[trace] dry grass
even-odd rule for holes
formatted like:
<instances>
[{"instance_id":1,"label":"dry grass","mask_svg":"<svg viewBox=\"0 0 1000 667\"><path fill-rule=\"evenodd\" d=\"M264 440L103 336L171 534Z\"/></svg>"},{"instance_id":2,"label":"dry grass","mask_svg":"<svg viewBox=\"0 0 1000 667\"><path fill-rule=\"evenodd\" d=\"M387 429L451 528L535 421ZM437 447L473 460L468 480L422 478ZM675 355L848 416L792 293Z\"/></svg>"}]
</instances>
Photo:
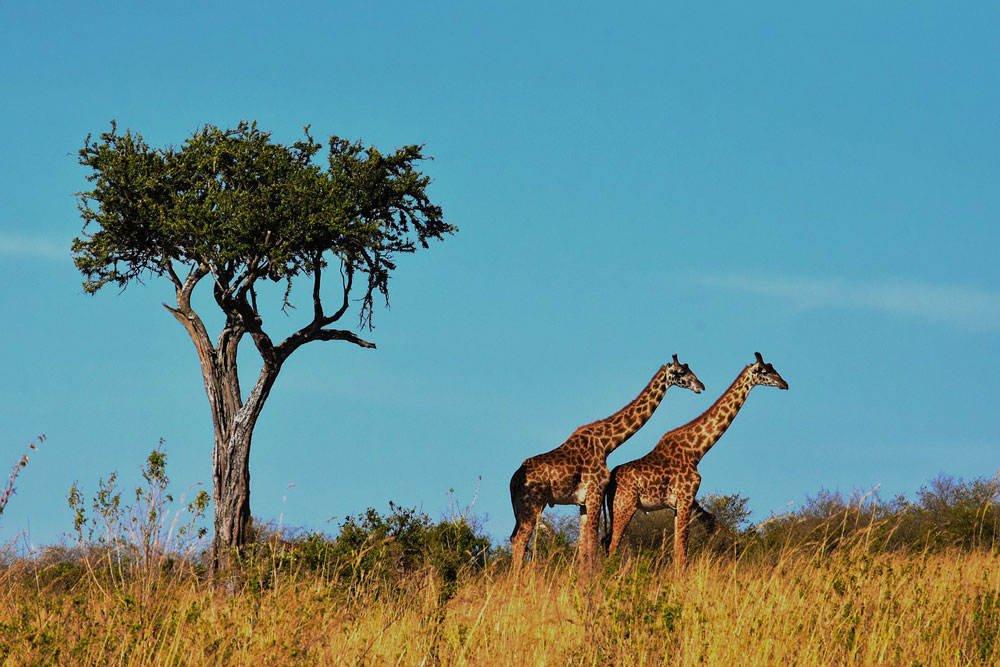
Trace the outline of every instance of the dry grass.
<instances>
[{"instance_id":1,"label":"dry grass","mask_svg":"<svg viewBox=\"0 0 1000 667\"><path fill-rule=\"evenodd\" d=\"M64 562L39 568L23 558L0 570L0 662L7 664L255 664L471 664L537 665L594 664L830 665L839 664L1000 664L1000 554L983 549L932 554L875 554L857 546L824 554L821 549L787 551L765 563L696 556L683 580L674 581L669 564L643 559L606 563L603 572L583 581L572 568L555 562L532 564L517 582L502 563L460 580L456 590L445 590L429 571L390 585L369 582L354 588L305 576L278 576L270 588L226 594L189 575L151 576L113 585Z\"/></svg>"}]
</instances>

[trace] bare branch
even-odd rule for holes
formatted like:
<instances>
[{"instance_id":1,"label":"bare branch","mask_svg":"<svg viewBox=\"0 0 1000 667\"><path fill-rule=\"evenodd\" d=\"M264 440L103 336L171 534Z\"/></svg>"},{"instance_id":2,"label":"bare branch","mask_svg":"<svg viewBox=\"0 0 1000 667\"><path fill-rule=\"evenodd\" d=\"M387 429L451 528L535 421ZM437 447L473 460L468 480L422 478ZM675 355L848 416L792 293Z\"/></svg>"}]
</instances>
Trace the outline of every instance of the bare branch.
<instances>
[{"instance_id":1,"label":"bare branch","mask_svg":"<svg viewBox=\"0 0 1000 667\"><path fill-rule=\"evenodd\" d=\"M321 253L317 253L316 260L316 265L314 271L313 299L314 303L314 321L322 321L324 317L322 303L320 294L321 284Z\"/></svg>"},{"instance_id":2,"label":"bare branch","mask_svg":"<svg viewBox=\"0 0 1000 667\"><path fill-rule=\"evenodd\" d=\"M182 289L183 283L175 271L169 258L166 258L163 262L167 272L168 276L175 286L175 289Z\"/></svg>"},{"instance_id":3,"label":"bare branch","mask_svg":"<svg viewBox=\"0 0 1000 667\"><path fill-rule=\"evenodd\" d=\"M252 307L245 297L232 299L228 303L232 310L225 308L226 312L232 312L239 315L241 326L249 333L265 363L274 363L278 361L275 355L275 347L269 335L262 329L262 321L256 309L256 298Z\"/></svg>"},{"instance_id":4,"label":"bare branch","mask_svg":"<svg viewBox=\"0 0 1000 667\"><path fill-rule=\"evenodd\" d=\"M292 290L292 281L291 276L286 276L286 289L282 299L281 310L287 317L288 313L287 311L290 307L293 311L298 309L289 301L290 294Z\"/></svg>"},{"instance_id":5,"label":"bare branch","mask_svg":"<svg viewBox=\"0 0 1000 667\"><path fill-rule=\"evenodd\" d=\"M346 311L349 305L349 297L352 287L354 270L351 266L342 261L340 269L343 289L343 302L338 311L324 321L322 327L339 320Z\"/></svg>"},{"instance_id":6,"label":"bare branch","mask_svg":"<svg viewBox=\"0 0 1000 667\"><path fill-rule=\"evenodd\" d=\"M232 339L237 344L244 334L250 334L264 362L272 364L276 363L273 342L262 326L262 320L257 309L256 298L253 288L256 278L244 282L238 293L234 294L234 289L227 283L228 277L224 271L212 274L216 277L214 296L219 307L227 316L226 327L220 335L220 341L227 337L227 333L231 333ZM252 294L253 306L247 298L247 291ZM240 280L246 280L245 274ZM247 275L252 272L248 269Z\"/></svg>"},{"instance_id":7,"label":"bare branch","mask_svg":"<svg viewBox=\"0 0 1000 667\"><path fill-rule=\"evenodd\" d=\"M324 329L314 322L289 336L273 349L278 363L282 362L299 347L304 344L316 340L341 340L353 343L361 347L372 349L376 348L375 344L361 338L351 331L334 329Z\"/></svg>"},{"instance_id":8,"label":"bare branch","mask_svg":"<svg viewBox=\"0 0 1000 667\"><path fill-rule=\"evenodd\" d=\"M171 278L177 285L176 293L177 307L172 307L165 303L163 305L186 329L197 349L203 368L207 370L212 367L216 350L212 345L207 330L199 316L195 313L191 306L191 298L193 290L200 280L210 272L204 262L193 267L182 284L171 267Z\"/></svg>"},{"instance_id":9,"label":"bare branch","mask_svg":"<svg viewBox=\"0 0 1000 667\"><path fill-rule=\"evenodd\" d=\"M261 263L268 248L272 232L268 230L258 253L247 265L247 269L237 282L233 285L233 293L239 298L244 297L248 291L252 289L255 281L263 275ZM256 311L256 304L253 309Z\"/></svg>"},{"instance_id":10,"label":"bare branch","mask_svg":"<svg viewBox=\"0 0 1000 667\"><path fill-rule=\"evenodd\" d=\"M178 307L193 314L190 303L193 291L198 282L209 273L210 268L207 264L202 262L192 266L191 270L181 286L177 288Z\"/></svg>"},{"instance_id":11,"label":"bare branch","mask_svg":"<svg viewBox=\"0 0 1000 667\"><path fill-rule=\"evenodd\" d=\"M342 340L350 342L365 348L376 349L376 345L369 341L362 339L351 331L331 329L321 329L316 332L313 339L318 340Z\"/></svg>"}]
</instances>

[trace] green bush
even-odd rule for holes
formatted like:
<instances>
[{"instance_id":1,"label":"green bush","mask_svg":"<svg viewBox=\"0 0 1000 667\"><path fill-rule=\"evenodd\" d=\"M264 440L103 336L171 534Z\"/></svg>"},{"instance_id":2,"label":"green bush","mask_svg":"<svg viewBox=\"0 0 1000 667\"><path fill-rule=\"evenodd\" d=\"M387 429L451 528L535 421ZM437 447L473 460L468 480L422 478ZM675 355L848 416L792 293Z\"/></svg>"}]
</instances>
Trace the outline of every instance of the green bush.
<instances>
[{"instance_id":1,"label":"green bush","mask_svg":"<svg viewBox=\"0 0 1000 667\"><path fill-rule=\"evenodd\" d=\"M245 554L245 566L256 567L260 585L267 586L271 578L280 571L291 574L314 574L355 584L363 582L396 583L408 574L428 568L444 581L455 581L461 573L475 571L485 566L492 549L489 538L478 533L474 525L463 517L434 523L427 515L412 508L404 508L390 502L388 513L383 514L372 508L357 516L348 516L344 521L336 538L317 532L307 532L285 539L271 526L254 522L252 541Z\"/></svg>"},{"instance_id":2,"label":"green bush","mask_svg":"<svg viewBox=\"0 0 1000 667\"><path fill-rule=\"evenodd\" d=\"M901 495L884 502L875 490L866 494L856 493L846 500L841 493L822 490L814 497L808 497L802 506L789 513L771 516L743 535L742 550L757 553L773 552L789 547L816 547L831 551L843 543L856 544L862 540L873 551L921 551L954 548L997 548L1000 544L1000 484L997 477L966 480L941 475L920 488L912 501Z\"/></svg>"},{"instance_id":3,"label":"green bush","mask_svg":"<svg viewBox=\"0 0 1000 667\"><path fill-rule=\"evenodd\" d=\"M746 556L766 556L780 553L791 547L832 551L842 546L863 544L871 551L921 551L954 548L1000 548L1000 477L965 480L942 475L921 486L912 500L901 494L885 502L875 490L845 497L841 492L822 489L791 512L771 516L755 525L749 522L748 498L738 495L704 495L699 503L715 517L718 530L710 536L697 520L690 523L689 545L691 553L707 550L717 554L732 552ZM672 552L674 513L671 509L648 513L636 512L625 534L626 543L637 552Z\"/></svg>"}]
</instances>

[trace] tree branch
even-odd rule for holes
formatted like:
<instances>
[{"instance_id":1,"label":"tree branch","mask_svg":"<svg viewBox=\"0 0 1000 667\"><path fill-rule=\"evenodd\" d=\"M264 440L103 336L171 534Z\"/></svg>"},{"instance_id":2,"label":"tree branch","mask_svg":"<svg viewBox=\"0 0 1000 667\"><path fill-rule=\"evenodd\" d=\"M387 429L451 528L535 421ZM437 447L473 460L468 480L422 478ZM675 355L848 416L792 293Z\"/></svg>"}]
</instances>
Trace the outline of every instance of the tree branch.
<instances>
[{"instance_id":1,"label":"tree branch","mask_svg":"<svg viewBox=\"0 0 1000 667\"><path fill-rule=\"evenodd\" d=\"M244 334L250 334L265 364L277 364L272 340L262 327L262 321L257 310L255 297L253 305L247 300L247 293L252 291L260 267L248 268L244 274L237 279L236 283L230 284L232 278L231 271L227 266L217 271L210 264L209 267L215 280L214 298L219 307L228 316L224 330L220 335L220 347L223 340L228 340L238 346L239 341Z\"/></svg>"},{"instance_id":2,"label":"tree branch","mask_svg":"<svg viewBox=\"0 0 1000 667\"><path fill-rule=\"evenodd\" d=\"M314 271L313 300L314 302L314 322L324 320L323 309L320 293L321 285L321 253L317 253L316 264Z\"/></svg>"},{"instance_id":3,"label":"tree branch","mask_svg":"<svg viewBox=\"0 0 1000 667\"><path fill-rule=\"evenodd\" d=\"M200 325L200 320L191 308L191 297L196 284L209 273L209 268L204 262L193 266L183 283L168 261L167 268L171 279L174 283L177 301L177 309L172 308L166 304L162 304L177 317L180 312L186 317L196 319Z\"/></svg>"},{"instance_id":4,"label":"tree branch","mask_svg":"<svg viewBox=\"0 0 1000 667\"><path fill-rule=\"evenodd\" d=\"M165 258L163 262L167 272L168 276L175 286L175 290L179 290L183 288L183 283L173 268L171 258Z\"/></svg>"},{"instance_id":5,"label":"tree branch","mask_svg":"<svg viewBox=\"0 0 1000 667\"><path fill-rule=\"evenodd\" d=\"M341 272L343 291L343 301L341 307L331 316L323 321L322 326L326 326L339 320L346 311L349 305L349 296L352 288L354 269L350 266L341 260ZM345 273L345 266L346 268L346 276Z\"/></svg>"},{"instance_id":6,"label":"tree branch","mask_svg":"<svg viewBox=\"0 0 1000 667\"><path fill-rule=\"evenodd\" d=\"M239 316L240 324L251 337L255 344L265 364L277 364L281 362L275 355L275 347L270 336L262 329L262 321L255 308L250 305L245 294L240 297L227 300L226 305L222 307L227 313L231 312Z\"/></svg>"},{"instance_id":7,"label":"tree branch","mask_svg":"<svg viewBox=\"0 0 1000 667\"><path fill-rule=\"evenodd\" d=\"M266 234L262 245L258 254L247 265L247 270L233 286L234 294L239 298L243 298L248 291L252 290L255 281L264 274L260 273L261 265L271 237L271 232L269 229ZM254 309L256 313L256 305L254 302Z\"/></svg>"},{"instance_id":8,"label":"tree branch","mask_svg":"<svg viewBox=\"0 0 1000 667\"><path fill-rule=\"evenodd\" d=\"M363 348L376 349L376 344L359 337L351 331L334 329L324 329L314 322L289 336L274 348L278 363L282 362L298 348L305 343L317 340L341 340L353 343Z\"/></svg>"},{"instance_id":9,"label":"tree branch","mask_svg":"<svg viewBox=\"0 0 1000 667\"><path fill-rule=\"evenodd\" d=\"M351 331L332 329L319 329L313 337L313 340L342 340L350 342L365 348L376 349L376 345L369 341L362 339Z\"/></svg>"}]
</instances>

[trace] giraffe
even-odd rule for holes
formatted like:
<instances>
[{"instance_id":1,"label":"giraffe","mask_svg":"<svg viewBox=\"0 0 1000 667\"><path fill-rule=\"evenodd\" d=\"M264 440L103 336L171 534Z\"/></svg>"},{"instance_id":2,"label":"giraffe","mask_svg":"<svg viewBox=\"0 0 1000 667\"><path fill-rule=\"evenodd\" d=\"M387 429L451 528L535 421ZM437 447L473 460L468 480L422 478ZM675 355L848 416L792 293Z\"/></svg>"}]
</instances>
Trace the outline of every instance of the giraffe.
<instances>
[{"instance_id":1,"label":"giraffe","mask_svg":"<svg viewBox=\"0 0 1000 667\"><path fill-rule=\"evenodd\" d=\"M773 386L787 391L788 383L756 352L756 362L745 367L724 394L704 413L687 424L664 434L652 451L644 457L615 467L606 488L605 501L611 525L609 554L614 553L634 512L639 508L650 511L667 508L675 508L674 555L675 570L679 574L685 565L689 520L693 518L703 521L711 533L715 526L714 517L697 504L695 498L702 478L697 469L698 463L729 427L754 385Z\"/></svg>"},{"instance_id":2,"label":"giraffe","mask_svg":"<svg viewBox=\"0 0 1000 667\"><path fill-rule=\"evenodd\" d=\"M663 398L669 386L676 385L700 393L705 387L686 364L680 364L675 353L672 362L661 367L640 394L624 408L607 418L577 428L563 444L548 452L526 459L510 479L511 499L516 523L511 539L515 572L520 569L527 543L546 504L553 506L557 504L579 505L581 517L579 558L582 562L592 564L597 550L597 519L609 473L606 461L609 454L635 433L650 417Z\"/></svg>"}]
</instances>

